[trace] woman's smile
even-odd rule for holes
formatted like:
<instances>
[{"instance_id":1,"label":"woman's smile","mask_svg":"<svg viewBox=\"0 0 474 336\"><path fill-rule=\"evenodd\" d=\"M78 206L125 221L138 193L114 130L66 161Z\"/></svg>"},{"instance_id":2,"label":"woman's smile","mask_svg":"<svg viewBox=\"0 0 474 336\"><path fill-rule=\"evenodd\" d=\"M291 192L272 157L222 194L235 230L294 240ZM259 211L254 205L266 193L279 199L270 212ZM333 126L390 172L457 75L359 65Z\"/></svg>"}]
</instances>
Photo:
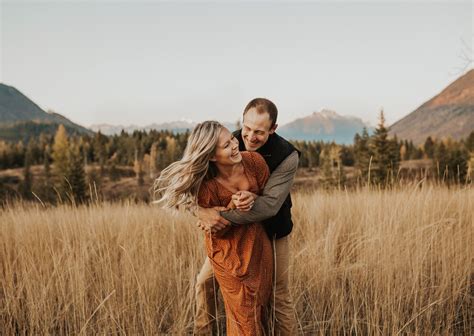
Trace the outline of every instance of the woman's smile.
<instances>
[{"instance_id":1,"label":"woman's smile","mask_svg":"<svg viewBox=\"0 0 474 336\"><path fill-rule=\"evenodd\" d=\"M232 157L230 158L235 159L239 159L240 157L240 151L238 151L230 156Z\"/></svg>"}]
</instances>

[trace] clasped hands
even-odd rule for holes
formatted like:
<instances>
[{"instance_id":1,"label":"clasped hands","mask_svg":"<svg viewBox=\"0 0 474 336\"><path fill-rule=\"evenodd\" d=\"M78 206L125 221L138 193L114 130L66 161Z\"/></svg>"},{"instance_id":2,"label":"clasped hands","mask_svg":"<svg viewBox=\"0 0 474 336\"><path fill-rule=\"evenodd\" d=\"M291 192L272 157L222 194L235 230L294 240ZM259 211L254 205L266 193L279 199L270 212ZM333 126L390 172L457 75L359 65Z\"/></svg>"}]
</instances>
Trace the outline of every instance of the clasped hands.
<instances>
[{"instance_id":1,"label":"clasped hands","mask_svg":"<svg viewBox=\"0 0 474 336\"><path fill-rule=\"evenodd\" d=\"M249 211L253 206L257 195L247 191L239 191L231 196L232 198L227 207L223 207L203 208L199 207L196 214L199 219L197 226L208 233L222 233L222 230L230 227L231 223L220 215L220 211L227 211L231 209L236 209L242 211Z\"/></svg>"}]
</instances>

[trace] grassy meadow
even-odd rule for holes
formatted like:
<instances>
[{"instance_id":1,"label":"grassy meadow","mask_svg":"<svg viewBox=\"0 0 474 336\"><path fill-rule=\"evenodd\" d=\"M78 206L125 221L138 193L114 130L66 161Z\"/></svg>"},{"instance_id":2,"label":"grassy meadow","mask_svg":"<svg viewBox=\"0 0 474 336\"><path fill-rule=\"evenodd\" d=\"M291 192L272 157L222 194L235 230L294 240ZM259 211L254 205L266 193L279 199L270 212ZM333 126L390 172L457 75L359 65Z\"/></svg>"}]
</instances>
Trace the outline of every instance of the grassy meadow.
<instances>
[{"instance_id":1,"label":"grassy meadow","mask_svg":"<svg viewBox=\"0 0 474 336\"><path fill-rule=\"evenodd\" d=\"M474 254L474 190L468 187L413 186L391 190L373 190L297 192L293 196L295 229L291 235L291 288L301 335L469 335L473 328ZM88 206L72 206L44 207L38 203L21 203L8 205L0 210L0 335L49 335L82 335L189 334L192 330L194 305L194 282L204 257L203 234L194 226L195 218L185 214L174 214L147 204L97 202Z\"/></svg>"}]
</instances>

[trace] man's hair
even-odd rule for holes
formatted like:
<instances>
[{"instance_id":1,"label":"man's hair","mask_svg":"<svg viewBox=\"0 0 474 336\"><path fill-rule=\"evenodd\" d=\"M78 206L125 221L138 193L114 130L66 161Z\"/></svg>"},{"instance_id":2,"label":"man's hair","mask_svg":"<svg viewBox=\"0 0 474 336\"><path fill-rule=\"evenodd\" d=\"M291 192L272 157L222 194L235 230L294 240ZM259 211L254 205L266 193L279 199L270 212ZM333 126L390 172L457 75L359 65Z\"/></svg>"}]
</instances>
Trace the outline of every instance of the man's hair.
<instances>
[{"instance_id":1,"label":"man's hair","mask_svg":"<svg viewBox=\"0 0 474 336\"><path fill-rule=\"evenodd\" d=\"M250 109L255 108L258 113L260 114L264 113L268 113L271 121L271 128L275 125L277 120L278 112L276 105L271 101L265 98L255 98L248 103L244 110L243 114L245 117L245 115Z\"/></svg>"}]
</instances>

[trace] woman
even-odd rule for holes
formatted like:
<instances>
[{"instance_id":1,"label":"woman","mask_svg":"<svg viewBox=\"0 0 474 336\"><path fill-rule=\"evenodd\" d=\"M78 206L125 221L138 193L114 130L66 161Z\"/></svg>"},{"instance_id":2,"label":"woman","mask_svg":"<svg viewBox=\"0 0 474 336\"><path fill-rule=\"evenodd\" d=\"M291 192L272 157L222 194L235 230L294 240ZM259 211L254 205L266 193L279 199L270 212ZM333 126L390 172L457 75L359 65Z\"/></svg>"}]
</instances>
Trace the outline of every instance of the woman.
<instances>
[{"instance_id":1,"label":"woman","mask_svg":"<svg viewBox=\"0 0 474 336\"><path fill-rule=\"evenodd\" d=\"M206 121L196 126L190 136L182 159L165 168L155 182L155 192L161 193L161 198L156 202L162 202L165 207L178 208L182 206L189 209L197 205L204 207L224 206L233 207L232 196L248 192L260 194L269 176L269 170L263 158L256 152L238 152L238 142L229 131L219 123L214 121ZM219 284L225 304L227 335L263 335L263 311L268 302L271 290L273 265L271 244L261 224L256 223L249 225L230 226L224 233L205 235L207 254L213 265L215 276Z\"/></svg>"}]
</instances>

